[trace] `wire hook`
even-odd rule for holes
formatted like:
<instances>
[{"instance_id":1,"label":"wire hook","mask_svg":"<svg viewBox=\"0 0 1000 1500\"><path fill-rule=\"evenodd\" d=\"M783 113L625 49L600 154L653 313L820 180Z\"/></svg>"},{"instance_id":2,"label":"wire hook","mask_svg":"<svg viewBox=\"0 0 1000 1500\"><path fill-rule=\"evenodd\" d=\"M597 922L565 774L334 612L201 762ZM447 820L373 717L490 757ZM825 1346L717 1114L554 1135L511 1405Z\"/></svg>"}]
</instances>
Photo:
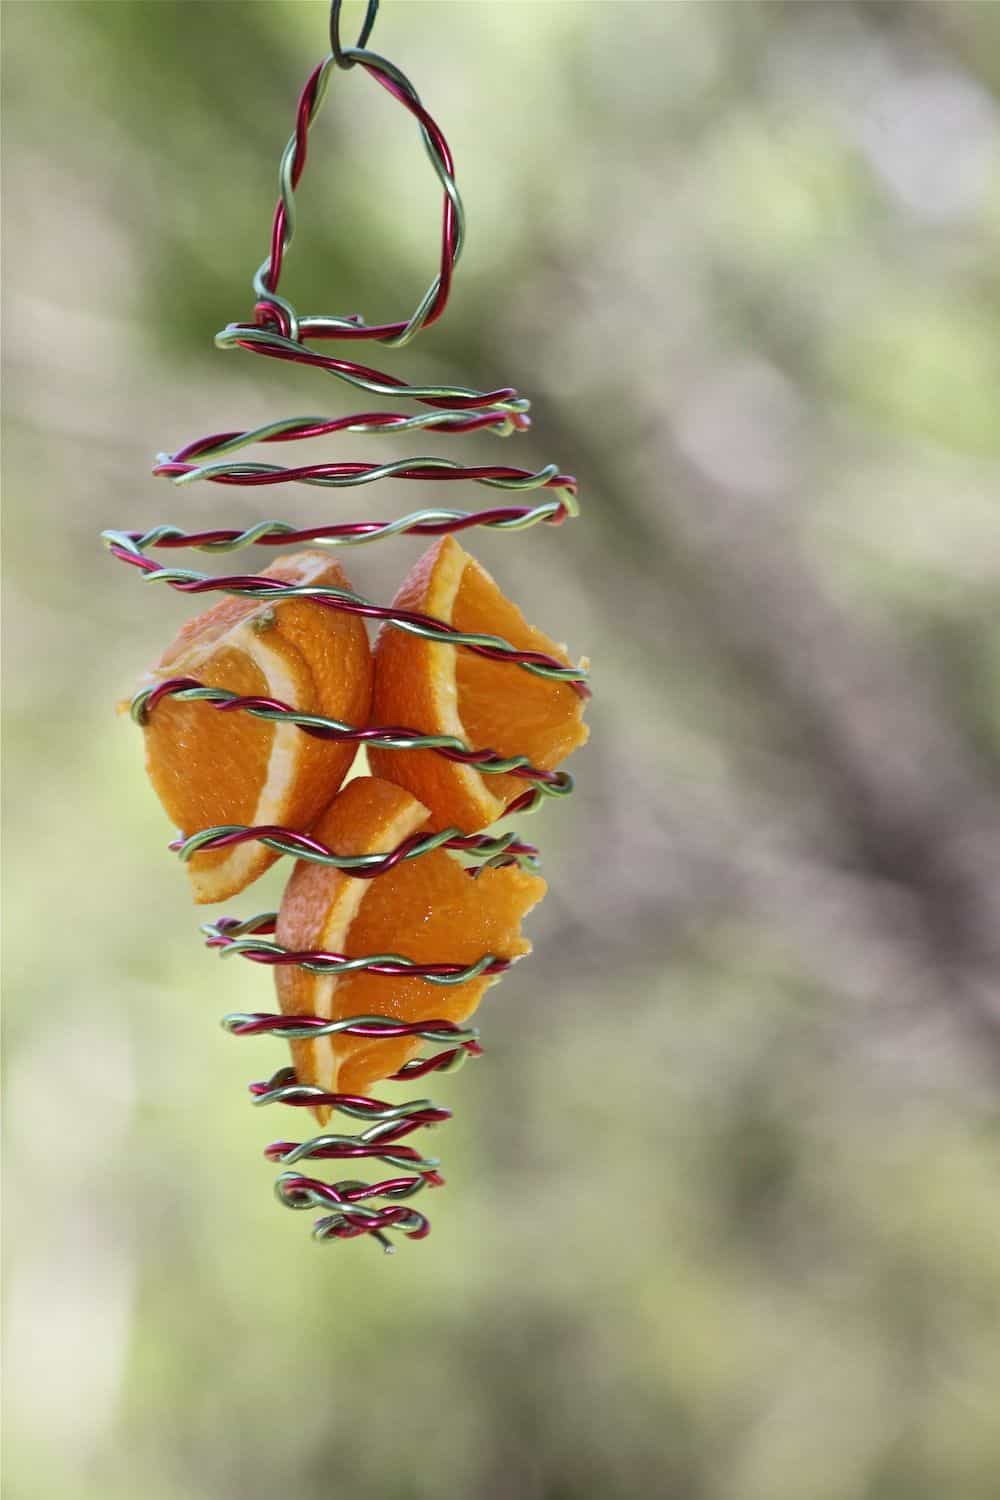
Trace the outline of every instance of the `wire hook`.
<instances>
[{"instance_id":1,"label":"wire hook","mask_svg":"<svg viewBox=\"0 0 1000 1500\"><path fill-rule=\"evenodd\" d=\"M378 12L379 0L368 0L365 18L356 43L345 50L341 44L340 33L340 15L342 8L342 0L331 0L330 23L330 34L331 54L337 66L346 69L354 66L357 60L353 54L366 48Z\"/></svg>"}]
</instances>

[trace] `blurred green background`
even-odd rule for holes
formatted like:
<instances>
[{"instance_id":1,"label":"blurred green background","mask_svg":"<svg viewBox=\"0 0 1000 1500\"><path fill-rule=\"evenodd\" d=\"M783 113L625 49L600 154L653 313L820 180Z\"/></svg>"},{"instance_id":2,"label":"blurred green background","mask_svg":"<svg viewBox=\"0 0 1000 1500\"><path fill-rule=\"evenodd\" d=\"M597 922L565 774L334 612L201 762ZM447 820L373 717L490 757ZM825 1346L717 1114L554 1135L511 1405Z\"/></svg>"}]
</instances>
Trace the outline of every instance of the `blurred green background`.
<instances>
[{"instance_id":1,"label":"blurred green background","mask_svg":"<svg viewBox=\"0 0 1000 1500\"><path fill-rule=\"evenodd\" d=\"M483 1006L486 1058L428 1090L457 1116L426 1143L443 1156L449 1187L426 1199L434 1234L387 1260L368 1241L322 1248L273 1200L263 1144L294 1127L246 1104L245 1083L285 1061L279 1043L227 1039L219 1015L272 1004L267 972L206 954L133 727L113 710L191 609L105 558L101 527L326 518L413 506L403 484L346 495L171 488L148 475L152 456L201 434L301 412L351 410L349 395L310 372L212 350L215 330L249 314L298 86L326 47L324 3L18 3L5 18L7 939L7 1480L9 1500L153 1500L480 1497L484 1500L994 1500L1000 1481L1000 996L1000 518L1000 7L957 3L385 3L372 41L410 75L452 142L469 216L469 240L449 315L385 367L407 378L515 385L534 399L535 432L504 447L474 438L462 452L518 463L555 461L580 475L584 517L569 528L473 538L472 547L540 626L594 659L593 741L577 761L578 795L524 827L542 842L551 894L529 925L537 951ZM283 287L303 311L407 315L434 268L438 198L412 122L359 71L332 79ZM422 544L401 539L346 559L362 591L387 598ZM275 871L226 910L262 910L280 890ZM369 439L352 439L330 454L369 457Z\"/></svg>"}]
</instances>

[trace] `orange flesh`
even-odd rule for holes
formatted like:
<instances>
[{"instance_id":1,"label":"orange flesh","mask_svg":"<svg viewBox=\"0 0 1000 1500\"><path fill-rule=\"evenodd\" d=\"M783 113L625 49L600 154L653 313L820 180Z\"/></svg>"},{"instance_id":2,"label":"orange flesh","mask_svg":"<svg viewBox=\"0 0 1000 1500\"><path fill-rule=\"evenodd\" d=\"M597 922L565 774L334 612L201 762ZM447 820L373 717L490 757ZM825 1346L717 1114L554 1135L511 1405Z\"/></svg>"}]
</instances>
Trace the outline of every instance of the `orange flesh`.
<instances>
[{"instance_id":1,"label":"orange flesh","mask_svg":"<svg viewBox=\"0 0 1000 1500\"><path fill-rule=\"evenodd\" d=\"M552 770L588 738L582 720L584 702L570 685L530 673L511 661L493 661L466 649L424 640L384 626L375 647L374 723L404 724L428 734L454 734L475 750L493 750L504 756L524 755L539 769ZM448 536L429 549L411 570L393 601L400 608L423 611L466 632L497 635L520 650L540 651L568 666L567 652L529 624L480 565ZM369 749L368 759L374 774L406 788L431 810L434 827L454 825L469 833L484 829L529 785L522 778L483 773L453 763L430 751Z\"/></svg>"},{"instance_id":2,"label":"orange flesh","mask_svg":"<svg viewBox=\"0 0 1000 1500\"><path fill-rule=\"evenodd\" d=\"M533 674L509 663L497 662L465 650L457 650L455 665L459 714L470 744L478 748L492 748L505 755L524 754L536 765L550 770L586 739L587 730L581 724L582 701L571 686ZM519 649L539 651L565 659L565 655L547 636L528 625L520 611L505 598L489 577L473 565L464 570L450 621L464 633L486 633L500 636ZM526 787L514 777L489 777L489 790L505 804Z\"/></svg>"},{"instance_id":3,"label":"orange flesh","mask_svg":"<svg viewBox=\"0 0 1000 1500\"><path fill-rule=\"evenodd\" d=\"M474 963L486 953L510 958L528 952L531 945L519 935L520 919L545 891L542 880L513 869L485 870L474 881L451 855L437 850L374 879L348 934L347 948L350 957L390 951L424 962ZM341 978L335 992L334 1015L380 1014L408 1021L430 1019L465 1020L474 1012L491 980L484 977L458 985L439 987L419 978L389 978L365 973ZM348 1037L335 1044L339 1061L338 1088L350 1093L394 1072L424 1047L419 1039L367 1041Z\"/></svg>"},{"instance_id":4,"label":"orange flesh","mask_svg":"<svg viewBox=\"0 0 1000 1500\"><path fill-rule=\"evenodd\" d=\"M181 830L192 832L213 824L251 823L266 772L274 737L274 725L238 712L222 716L208 704L167 699L158 706L146 729L149 774L155 789ZM207 684L247 696L267 695L268 685L261 670L240 650L221 646L200 675ZM206 851L197 856L204 869L216 866L228 857L228 849Z\"/></svg>"}]
</instances>

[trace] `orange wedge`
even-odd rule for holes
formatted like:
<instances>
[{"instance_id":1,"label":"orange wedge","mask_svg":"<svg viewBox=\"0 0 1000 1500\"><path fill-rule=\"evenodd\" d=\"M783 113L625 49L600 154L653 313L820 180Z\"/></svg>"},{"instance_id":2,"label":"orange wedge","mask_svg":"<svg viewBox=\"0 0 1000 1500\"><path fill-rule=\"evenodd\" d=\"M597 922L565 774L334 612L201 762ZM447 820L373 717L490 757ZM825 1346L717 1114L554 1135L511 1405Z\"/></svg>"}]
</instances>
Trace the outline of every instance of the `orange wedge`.
<instances>
[{"instance_id":1,"label":"orange wedge","mask_svg":"<svg viewBox=\"0 0 1000 1500\"><path fill-rule=\"evenodd\" d=\"M445 850L436 850L402 863L371 879L358 879L343 871L303 860L297 862L283 897L275 931L276 941L288 949L345 953L352 958L395 952L419 962L474 963L486 954L509 959L531 951L520 931L521 918L545 895L545 881L514 867L484 868L475 879ZM389 978L362 972L342 976L316 974L289 966L275 969L278 996L283 1014L315 1015L332 1020L358 1015L382 1015L406 1022L435 1019L463 1022L474 1012L487 986L497 980L486 977L444 987L420 978ZM356 778L345 787L313 829L313 835L342 855L388 853L427 823L428 809L399 787L375 778ZM423 1047L420 1038L382 1039L335 1036L290 1043L298 1080L330 1092L362 1093L375 1081L389 1077ZM330 1115L328 1106L314 1110L322 1125Z\"/></svg>"},{"instance_id":2,"label":"orange wedge","mask_svg":"<svg viewBox=\"0 0 1000 1500\"><path fill-rule=\"evenodd\" d=\"M589 737L582 719L584 702L570 684L534 675L511 663L493 661L464 649L422 639L386 624L376 642L373 723L459 737L473 749L493 749L504 756L525 755L539 768L552 770ZM423 612L454 625L459 631L499 635L520 650L542 651L570 666L566 651L528 623L485 570L448 535L426 552L408 575L392 603L395 607ZM368 748L369 763L374 773L407 789L431 810L435 827L455 825L465 832L476 832L493 823L529 783L509 775L489 774L449 761L431 751Z\"/></svg>"},{"instance_id":3,"label":"orange wedge","mask_svg":"<svg viewBox=\"0 0 1000 1500\"><path fill-rule=\"evenodd\" d=\"M146 769L164 808L184 836L220 824L281 824L305 832L341 786L356 748L315 739L293 725L263 721L237 711L222 713L205 702L185 702L169 697L159 703L145 726ZM372 667L366 631L360 618L299 598L272 603L231 596L186 623L147 680L153 684L168 677L189 676L240 695L274 697L300 710L362 724L368 720ZM226 900L259 876L279 856L258 843L195 853L187 863L196 903ZM338 564L316 549L291 555L266 570L264 575L293 583L350 588Z\"/></svg>"}]
</instances>

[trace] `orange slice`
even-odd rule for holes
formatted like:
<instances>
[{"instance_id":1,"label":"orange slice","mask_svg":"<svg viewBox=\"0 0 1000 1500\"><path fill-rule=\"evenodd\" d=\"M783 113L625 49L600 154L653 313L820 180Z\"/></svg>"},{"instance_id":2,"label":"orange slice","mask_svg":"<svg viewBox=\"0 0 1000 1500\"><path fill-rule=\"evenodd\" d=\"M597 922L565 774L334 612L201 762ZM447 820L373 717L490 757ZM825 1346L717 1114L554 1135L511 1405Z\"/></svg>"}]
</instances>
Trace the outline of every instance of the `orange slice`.
<instances>
[{"instance_id":1,"label":"orange slice","mask_svg":"<svg viewBox=\"0 0 1000 1500\"><path fill-rule=\"evenodd\" d=\"M290 950L318 950L358 957L391 952L422 962L474 963L486 954L509 959L530 951L530 944L520 935L520 919L545 895L545 881L514 867L484 868L474 880L451 854L437 850L402 863L371 879L358 879L343 871L303 860L297 862L283 897L275 931L276 941ZM284 1014L315 1015L331 1020L357 1015L382 1015L407 1022L435 1019L463 1022L474 1012L485 990L496 978L482 977L445 988L421 978L392 978L363 973L320 975L289 966L275 969L279 1001ZM399 787L375 778L356 778L343 789L312 831L315 837L345 856L389 852L427 823L428 809ZM291 1043L297 1078L329 1092L363 1092L375 1081L389 1077L422 1048L421 1039L377 1039L335 1036ZM322 1125L330 1115L328 1106L314 1110Z\"/></svg>"},{"instance_id":2,"label":"orange slice","mask_svg":"<svg viewBox=\"0 0 1000 1500\"><path fill-rule=\"evenodd\" d=\"M293 725L263 721L238 711L223 713L204 702L185 702L169 697L159 702L145 726L146 770L165 810L185 837L214 824L281 824L306 832L342 784L356 747L318 740ZM365 625L359 618L300 598L272 603L230 596L185 624L147 680L153 682L185 675L241 695L274 697L301 710L364 725L369 710L372 666ZM197 852L187 863L196 903L226 900L259 876L279 855L257 843L248 843L230 848ZM263 575L294 583L350 588L338 564L316 549L290 555L267 569Z\"/></svg>"},{"instance_id":3,"label":"orange slice","mask_svg":"<svg viewBox=\"0 0 1000 1500\"><path fill-rule=\"evenodd\" d=\"M540 769L553 769L589 737L582 720L584 702L570 684L540 677L509 663L494 661L454 646L429 641L385 625L375 644L374 724L415 728L424 733L455 735L474 749L493 749L505 756L525 755ZM392 603L398 608L424 612L453 625L460 631L498 635L521 650L542 651L570 666L566 651L528 623L485 570L448 535L426 552L408 575ZM407 789L430 809L437 828L454 824L466 833L481 830L501 816L507 804L529 784L511 775L489 774L449 761L431 751L368 749L369 763L374 773Z\"/></svg>"}]
</instances>

